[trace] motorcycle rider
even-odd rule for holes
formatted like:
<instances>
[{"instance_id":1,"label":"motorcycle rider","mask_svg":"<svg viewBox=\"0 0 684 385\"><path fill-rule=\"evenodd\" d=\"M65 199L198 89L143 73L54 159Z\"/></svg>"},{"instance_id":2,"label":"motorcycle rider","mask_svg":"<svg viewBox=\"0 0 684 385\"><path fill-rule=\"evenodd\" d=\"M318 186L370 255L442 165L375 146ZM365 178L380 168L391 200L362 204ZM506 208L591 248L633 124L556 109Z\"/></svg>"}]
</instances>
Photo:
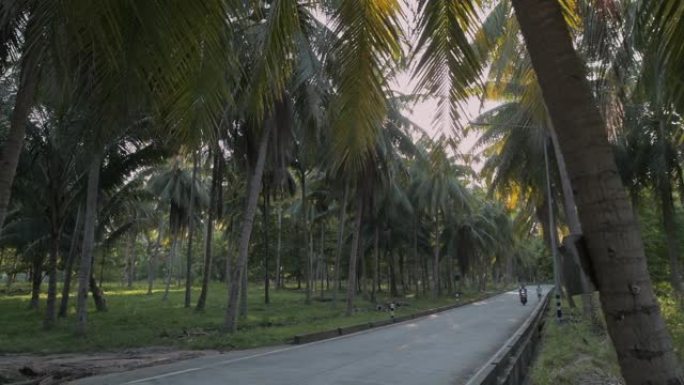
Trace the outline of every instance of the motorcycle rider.
<instances>
[{"instance_id":1,"label":"motorcycle rider","mask_svg":"<svg viewBox=\"0 0 684 385\"><path fill-rule=\"evenodd\" d=\"M519 289L519 296L520 300L523 305L526 305L527 299L527 290L524 284L521 284L521 286Z\"/></svg>"},{"instance_id":2,"label":"motorcycle rider","mask_svg":"<svg viewBox=\"0 0 684 385\"><path fill-rule=\"evenodd\" d=\"M538 284L537 288L536 288L538 300L540 300L542 297L542 288L540 284Z\"/></svg>"}]
</instances>

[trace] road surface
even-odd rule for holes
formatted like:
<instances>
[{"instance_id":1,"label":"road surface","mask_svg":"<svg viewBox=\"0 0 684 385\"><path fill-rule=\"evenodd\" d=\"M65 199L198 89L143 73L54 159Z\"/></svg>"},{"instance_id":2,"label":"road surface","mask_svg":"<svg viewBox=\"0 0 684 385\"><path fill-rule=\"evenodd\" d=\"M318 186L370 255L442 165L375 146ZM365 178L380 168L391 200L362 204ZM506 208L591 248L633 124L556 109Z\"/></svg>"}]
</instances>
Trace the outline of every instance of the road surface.
<instances>
[{"instance_id":1,"label":"road surface","mask_svg":"<svg viewBox=\"0 0 684 385\"><path fill-rule=\"evenodd\" d=\"M527 307L520 304L516 292L509 292L476 303L426 317L337 338L303 345L274 347L235 352L183 361L171 364L83 379L74 383L81 385L103 384L232 385L411 385L419 384L444 385L462 384L483 366L486 362L522 324L538 303L534 289L530 287Z\"/></svg>"}]
</instances>

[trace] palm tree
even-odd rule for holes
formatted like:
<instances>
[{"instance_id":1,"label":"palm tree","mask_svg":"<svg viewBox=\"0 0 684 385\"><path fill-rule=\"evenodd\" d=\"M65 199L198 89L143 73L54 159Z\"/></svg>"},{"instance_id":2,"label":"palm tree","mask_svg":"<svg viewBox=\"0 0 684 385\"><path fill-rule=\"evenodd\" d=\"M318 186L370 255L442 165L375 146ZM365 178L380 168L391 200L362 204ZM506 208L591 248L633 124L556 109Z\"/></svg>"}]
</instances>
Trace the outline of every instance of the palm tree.
<instances>
[{"instance_id":1,"label":"palm tree","mask_svg":"<svg viewBox=\"0 0 684 385\"><path fill-rule=\"evenodd\" d=\"M600 294L609 332L615 345L623 375L628 384L657 383L681 383L682 379L675 354L654 294L647 268L643 244L628 197L624 190L611 149L604 120L596 107L586 78L584 66L574 49L560 5L555 1L533 1L513 0L514 9L553 124L558 134L560 145L577 198L577 208ZM644 355L645 350L654 354ZM623 298L632 298L626 303Z\"/></svg>"},{"instance_id":2,"label":"palm tree","mask_svg":"<svg viewBox=\"0 0 684 385\"><path fill-rule=\"evenodd\" d=\"M192 176L184 170L180 168L180 159L175 159L169 168L164 170L151 178L148 185L149 190L154 194L159 197L162 202L169 205L169 232L171 239L171 246L170 253L167 260L167 271L165 291L163 299L167 299L174 267L177 249L178 249L179 235L186 226L189 218L188 213L191 206L200 208L206 207L209 200L207 194L202 187L198 185L197 180L193 183ZM194 202L190 202L191 196Z\"/></svg>"},{"instance_id":3,"label":"palm tree","mask_svg":"<svg viewBox=\"0 0 684 385\"><path fill-rule=\"evenodd\" d=\"M451 211L466 211L469 204L470 197L461 181L464 175L464 170L456 165L446 152L446 142L444 138L428 144L426 156L414 163L411 171L413 184L411 195L417 206L424 209L433 227L431 244L433 248L432 279L432 292L433 298L441 294L440 275L440 252L442 248L441 242L446 212Z\"/></svg>"}]
</instances>

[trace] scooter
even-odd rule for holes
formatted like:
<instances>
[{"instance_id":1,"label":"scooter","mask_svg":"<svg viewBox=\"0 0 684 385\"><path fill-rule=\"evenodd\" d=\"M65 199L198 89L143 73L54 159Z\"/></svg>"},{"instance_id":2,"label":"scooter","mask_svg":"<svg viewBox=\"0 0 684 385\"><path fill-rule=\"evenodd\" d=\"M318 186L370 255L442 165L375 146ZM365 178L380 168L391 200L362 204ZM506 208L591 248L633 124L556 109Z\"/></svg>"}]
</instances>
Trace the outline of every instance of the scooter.
<instances>
[{"instance_id":1,"label":"scooter","mask_svg":"<svg viewBox=\"0 0 684 385\"><path fill-rule=\"evenodd\" d=\"M520 300L523 306L526 305L527 301L527 293L526 291L522 291L519 293L520 299Z\"/></svg>"}]
</instances>

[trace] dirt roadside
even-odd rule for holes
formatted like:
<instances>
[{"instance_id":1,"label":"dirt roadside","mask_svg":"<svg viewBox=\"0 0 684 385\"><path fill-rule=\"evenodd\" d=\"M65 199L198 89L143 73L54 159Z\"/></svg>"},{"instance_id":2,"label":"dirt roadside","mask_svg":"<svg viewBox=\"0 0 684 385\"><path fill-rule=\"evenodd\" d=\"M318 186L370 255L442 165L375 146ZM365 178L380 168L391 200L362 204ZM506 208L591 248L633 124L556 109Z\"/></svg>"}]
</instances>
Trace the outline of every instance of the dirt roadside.
<instances>
[{"instance_id":1,"label":"dirt roadside","mask_svg":"<svg viewBox=\"0 0 684 385\"><path fill-rule=\"evenodd\" d=\"M36 384L45 385L58 384L88 376L98 375L169 363L190 358L220 354L220 351L208 350L201 351L185 350L177 350L170 348L150 348L130 349L116 352L63 354L45 355L0 355L0 384Z\"/></svg>"}]
</instances>

